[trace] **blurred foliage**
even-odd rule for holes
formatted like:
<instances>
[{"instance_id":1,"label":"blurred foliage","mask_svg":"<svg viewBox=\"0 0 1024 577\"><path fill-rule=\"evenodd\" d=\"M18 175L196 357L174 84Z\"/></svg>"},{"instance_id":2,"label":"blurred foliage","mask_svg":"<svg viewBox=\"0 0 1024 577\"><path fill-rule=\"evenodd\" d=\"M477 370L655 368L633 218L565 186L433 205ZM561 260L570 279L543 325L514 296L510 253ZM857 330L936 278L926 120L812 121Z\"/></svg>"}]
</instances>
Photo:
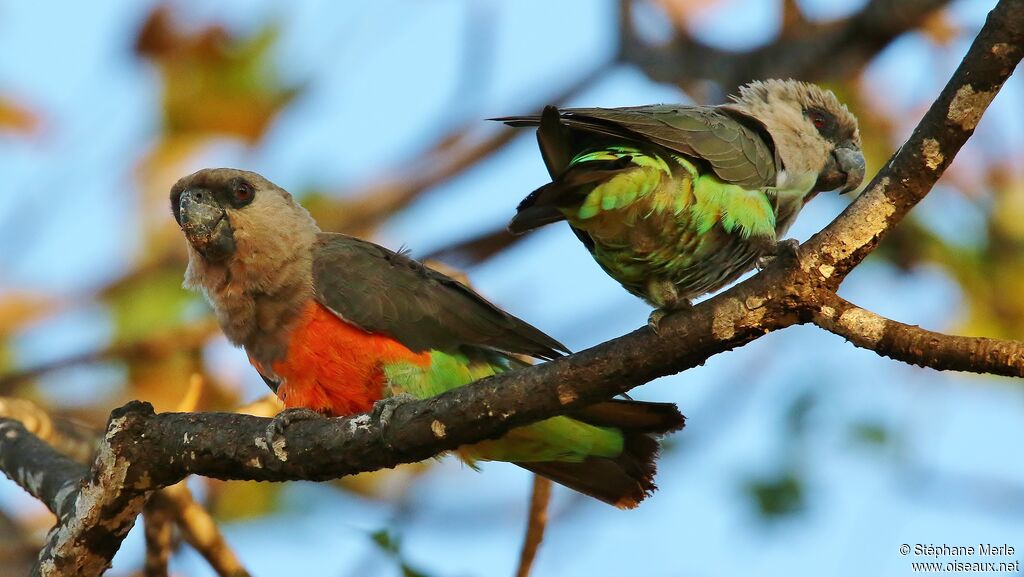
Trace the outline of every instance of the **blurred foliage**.
<instances>
[{"instance_id":1,"label":"blurred foliage","mask_svg":"<svg viewBox=\"0 0 1024 577\"><path fill-rule=\"evenodd\" d=\"M750 497L755 504L760 515L765 519L770 520L788 516L802 511L805 506L805 490L803 476L795 471L786 471L773 476L749 481L745 488Z\"/></svg>"},{"instance_id":2,"label":"blurred foliage","mask_svg":"<svg viewBox=\"0 0 1024 577\"><path fill-rule=\"evenodd\" d=\"M400 536L393 532L387 529L381 529L370 534L371 540L397 564L403 577L428 577L428 575L413 568L409 564L404 558L401 551Z\"/></svg>"},{"instance_id":3,"label":"blurred foliage","mask_svg":"<svg viewBox=\"0 0 1024 577\"><path fill-rule=\"evenodd\" d=\"M852 430L853 437L860 442L873 446L880 447L890 443L891 439L891 431L883 424L876 422L865 422L854 423Z\"/></svg>"},{"instance_id":4,"label":"blurred foliage","mask_svg":"<svg viewBox=\"0 0 1024 577\"><path fill-rule=\"evenodd\" d=\"M275 483L247 482L221 482L212 480L206 483L209 494L207 505L213 515L220 520L229 521L249 519L269 514L277 510L280 503L279 498L283 485Z\"/></svg>"},{"instance_id":5,"label":"blurred foliage","mask_svg":"<svg viewBox=\"0 0 1024 577\"><path fill-rule=\"evenodd\" d=\"M276 25L270 24L248 36L231 36L223 26L213 25L194 32L183 30L174 20L172 10L168 5L155 9L143 26L136 42L136 52L157 66L163 81L162 94L166 136L235 136L253 144L263 136L269 123L279 111L301 92L301 86L284 86L277 75L271 60L278 33Z\"/></svg>"},{"instance_id":6,"label":"blurred foliage","mask_svg":"<svg viewBox=\"0 0 1024 577\"><path fill-rule=\"evenodd\" d=\"M7 98L0 94L0 134L8 132L20 135L28 135L37 131L40 127L40 119L36 112L17 101Z\"/></svg>"}]
</instances>

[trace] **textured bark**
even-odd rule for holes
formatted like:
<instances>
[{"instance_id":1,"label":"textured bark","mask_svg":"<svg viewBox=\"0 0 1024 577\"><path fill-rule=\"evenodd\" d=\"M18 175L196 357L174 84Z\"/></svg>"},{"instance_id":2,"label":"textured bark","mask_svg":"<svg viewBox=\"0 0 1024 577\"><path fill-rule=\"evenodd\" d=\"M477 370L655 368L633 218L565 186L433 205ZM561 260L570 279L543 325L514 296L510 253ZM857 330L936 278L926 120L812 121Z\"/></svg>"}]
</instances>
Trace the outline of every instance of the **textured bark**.
<instances>
[{"instance_id":1,"label":"textured bark","mask_svg":"<svg viewBox=\"0 0 1024 577\"><path fill-rule=\"evenodd\" d=\"M856 346L875 351L880 355L910 364L942 370L951 370L1019 377L1024 377L1024 342L977 337L953 336L935 332L891 320L857 306L835 295L823 299L813 321L816 325L845 338Z\"/></svg>"},{"instance_id":2,"label":"textured bark","mask_svg":"<svg viewBox=\"0 0 1024 577\"><path fill-rule=\"evenodd\" d=\"M866 187L864 192L830 225L810 239L803 247L808 258L802 263L805 269L819 274L833 291L853 267L860 263L911 209L925 197L975 129L987 107L1020 61L1024 47L1020 39L1024 34L1024 3L1019 0L1000 1L989 15L986 23L951 79L917 126L909 139Z\"/></svg>"},{"instance_id":3,"label":"textured bark","mask_svg":"<svg viewBox=\"0 0 1024 577\"><path fill-rule=\"evenodd\" d=\"M53 450L41 439L27 430L19 421L4 417L0 419L0 467L9 478L42 502L60 519L68 518L73 511L74 501L80 484L87 471L86 467Z\"/></svg>"},{"instance_id":4,"label":"textured bark","mask_svg":"<svg viewBox=\"0 0 1024 577\"><path fill-rule=\"evenodd\" d=\"M30 576L88 577L100 575L108 568L123 539L134 524L151 490L155 488L145 470L148 464L130 449L145 446L146 431L137 427L138 423L130 409L118 409L112 413L105 436L101 441L93 466L75 494L71 510L60 517L60 521L50 534ZM44 444L35 450L58 455Z\"/></svg>"}]
</instances>

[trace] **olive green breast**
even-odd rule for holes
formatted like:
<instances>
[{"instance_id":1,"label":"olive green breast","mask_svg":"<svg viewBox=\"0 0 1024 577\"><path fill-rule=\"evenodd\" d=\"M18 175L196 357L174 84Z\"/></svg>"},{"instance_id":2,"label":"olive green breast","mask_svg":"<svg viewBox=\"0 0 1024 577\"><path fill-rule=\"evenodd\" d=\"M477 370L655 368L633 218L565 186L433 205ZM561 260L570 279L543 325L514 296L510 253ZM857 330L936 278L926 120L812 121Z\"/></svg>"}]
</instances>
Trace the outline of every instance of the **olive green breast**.
<instances>
[{"instance_id":1,"label":"olive green breast","mask_svg":"<svg viewBox=\"0 0 1024 577\"><path fill-rule=\"evenodd\" d=\"M594 187L579 204L562 208L567 220L582 235L595 259L605 271L631 292L654 302L647 293L651 282L666 281L672 283L681 298L690 299L715 290L732 281L751 268L766 240L774 240L775 214L771 200L762 190L747 190L735 185L724 183L712 174L702 174L698 167L684 158L673 155L663 155L622 147L611 147L601 151L581 154L573 162L577 165L616 156L630 156L631 166Z\"/></svg>"}]
</instances>

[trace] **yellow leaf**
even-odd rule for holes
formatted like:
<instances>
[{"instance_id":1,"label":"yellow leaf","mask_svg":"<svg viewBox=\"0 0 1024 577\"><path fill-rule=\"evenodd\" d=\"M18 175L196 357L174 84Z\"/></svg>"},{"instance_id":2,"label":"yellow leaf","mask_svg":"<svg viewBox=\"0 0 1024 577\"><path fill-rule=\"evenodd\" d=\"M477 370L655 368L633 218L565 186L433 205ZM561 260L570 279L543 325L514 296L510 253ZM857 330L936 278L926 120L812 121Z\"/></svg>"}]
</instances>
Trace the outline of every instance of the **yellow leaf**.
<instances>
[{"instance_id":1,"label":"yellow leaf","mask_svg":"<svg viewBox=\"0 0 1024 577\"><path fill-rule=\"evenodd\" d=\"M38 115L26 107L7 98L0 97L0 132L7 131L22 134L30 134L34 133L38 130L40 123Z\"/></svg>"}]
</instances>

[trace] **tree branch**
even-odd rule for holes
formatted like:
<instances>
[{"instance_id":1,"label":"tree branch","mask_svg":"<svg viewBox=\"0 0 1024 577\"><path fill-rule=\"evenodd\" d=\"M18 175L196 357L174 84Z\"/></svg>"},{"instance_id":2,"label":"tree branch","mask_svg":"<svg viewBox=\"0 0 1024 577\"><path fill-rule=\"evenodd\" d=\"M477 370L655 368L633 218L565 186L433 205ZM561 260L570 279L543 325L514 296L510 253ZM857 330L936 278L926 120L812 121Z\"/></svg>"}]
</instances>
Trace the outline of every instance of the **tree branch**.
<instances>
[{"instance_id":1,"label":"tree branch","mask_svg":"<svg viewBox=\"0 0 1024 577\"><path fill-rule=\"evenodd\" d=\"M930 13L947 4L950 0L873 0L857 14L835 22L804 25L801 30L788 29L776 41L751 51L735 52L720 49L698 42L682 32L668 43L656 46L648 44L638 37L629 17L620 22L620 61L637 65L655 81L678 83L699 79L714 80L727 91L753 79L795 77L814 80L847 76L858 69L895 38L921 24ZM620 14L626 14L631 1L623 0L624 7Z\"/></svg>"},{"instance_id":2,"label":"tree branch","mask_svg":"<svg viewBox=\"0 0 1024 577\"><path fill-rule=\"evenodd\" d=\"M125 343L115 343L97 351L93 351L67 357L43 364L0 375L0 392L8 393L17 385L50 372L74 366L126 359L134 359L142 361L157 358L163 358L190 348L199 348L219 330L213 318L196 322Z\"/></svg>"},{"instance_id":3,"label":"tree branch","mask_svg":"<svg viewBox=\"0 0 1024 577\"><path fill-rule=\"evenodd\" d=\"M32 402L26 400L0 397L0 416L14 421L0 421L0 431L10 424L16 430L19 424L27 431L30 444L22 451L0 445L6 457L19 458L19 453L31 456L35 461L23 468L22 479L11 477L17 482L53 508L63 503L65 512L69 512L79 485L89 469L80 463L90 461L98 444L96 432L73 424L62 419L55 419ZM147 546L144 575L166 575L167 558L169 554L170 521L177 523L184 539L201 554L218 574L227 577L248 577L248 573L227 543L212 517L193 497L184 481L154 492L143 508ZM203 380L197 375L191 381L186 396L179 405L179 410L194 411ZM46 495L38 495L30 488L44 482L61 485L67 496L55 499ZM281 409L276 399L263 398L259 401L261 410L270 417ZM17 472L0 459L0 468ZM69 465L64 456L71 458L76 464ZM42 441L50 447L41 446L34 441ZM254 404L244 408L251 410L258 405ZM60 476L67 472L67 480Z\"/></svg>"},{"instance_id":4,"label":"tree branch","mask_svg":"<svg viewBox=\"0 0 1024 577\"><path fill-rule=\"evenodd\" d=\"M10 397L0 397L0 418L9 418L20 422L26 430L56 449L60 453L80 463L87 463L91 461L97 445L97 431L70 419L51 416L32 401Z\"/></svg>"},{"instance_id":5,"label":"tree branch","mask_svg":"<svg viewBox=\"0 0 1024 577\"><path fill-rule=\"evenodd\" d=\"M539 475L533 475L533 485L528 516L527 527L523 545L521 550L519 563L516 573L516 577L528 577L530 573L537 553L543 539L548 519L548 509L552 488L552 481Z\"/></svg>"},{"instance_id":6,"label":"tree branch","mask_svg":"<svg viewBox=\"0 0 1024 577\"><path fill-rule=\"evenodd\" d=\"M27 430L21 422L7 417L0 417L0 467L9 478L42 502L60 519L65 519L71 515L80 482L87 472L86 467L54 451L41 439Z\"/></svg>"},{"instance_id":7,"label":"tree branch","mask_svg":"<svg viewBox=\"0 0 1024 577\"><path fill-rule=\"evenodd\" d=\"M822 300L819 312L812 317L815 325L847 339L856 346L874 351L880 355L910 364L942 370L951 370L1019 377L1024 377L1024 342L978 337L952 336L893 321L855 305L835 295Z\"/></svg>"},{"instance_id":8,"label":"tree branch","mask_svg":"<svg viewBox=\"0 0 1024 577\"><path fill-rule=\"evenodd\" d=\"M190 490L183 481L154 493L149 502L156 508L163 511L178 524L183 538L204 557L217 574L223 577L249 577L249 573L227 543L211 515L195 501Z\"/></svg>"},{"instance_id":9,"label":"tree branch","mask_svg":"<svg viewBox=\"0 0 1024 577\"><path fill-rule=\"evenodd\" d=\"M930 190L974 131L987 107L1020 61L1024 50L1024 3L1020 0L1001 0L989 15L985 24L951 79L917 126L909 139L874 178L859 197L826 228L812 237L801 249L807 257L801 260L803 269L820 275L833 290L875 247Z\"/></svg>"},{"instance_id":10,"label":"tree branch","mask_svg":"<svg viewBox=\"0 0 1024 577\"><path fill-rule=\"evenodd\" d=\"M168 577L168 564L173 547L172 532L173 528L171 516L169 511L156 505L152 497L143 508L143 519L145 534L145 557L143 571L144 577Z\"/></svg>"},{"instance_id":11,"label":"tree branch","mask_svg":"<svg viewBox=\"0 0 1024 577\"><path fill-rule=\"evenodd\" d=\"M143 469L135 465L128 459L124 447L145 445L146 431L129 426L134 423L130 410L118 409L112 412L106 433L101 442L91 470L74 494L73 507L66 515L60 515L58 525L52 530L32 572L30 577L53 576L99 576L106 570L124 538L130 530L154 486ZM43 443L35 448L36 452L57 454ZM81 466L68 459L66 465L77 469Z\"/></svg>"}]
</instances>

